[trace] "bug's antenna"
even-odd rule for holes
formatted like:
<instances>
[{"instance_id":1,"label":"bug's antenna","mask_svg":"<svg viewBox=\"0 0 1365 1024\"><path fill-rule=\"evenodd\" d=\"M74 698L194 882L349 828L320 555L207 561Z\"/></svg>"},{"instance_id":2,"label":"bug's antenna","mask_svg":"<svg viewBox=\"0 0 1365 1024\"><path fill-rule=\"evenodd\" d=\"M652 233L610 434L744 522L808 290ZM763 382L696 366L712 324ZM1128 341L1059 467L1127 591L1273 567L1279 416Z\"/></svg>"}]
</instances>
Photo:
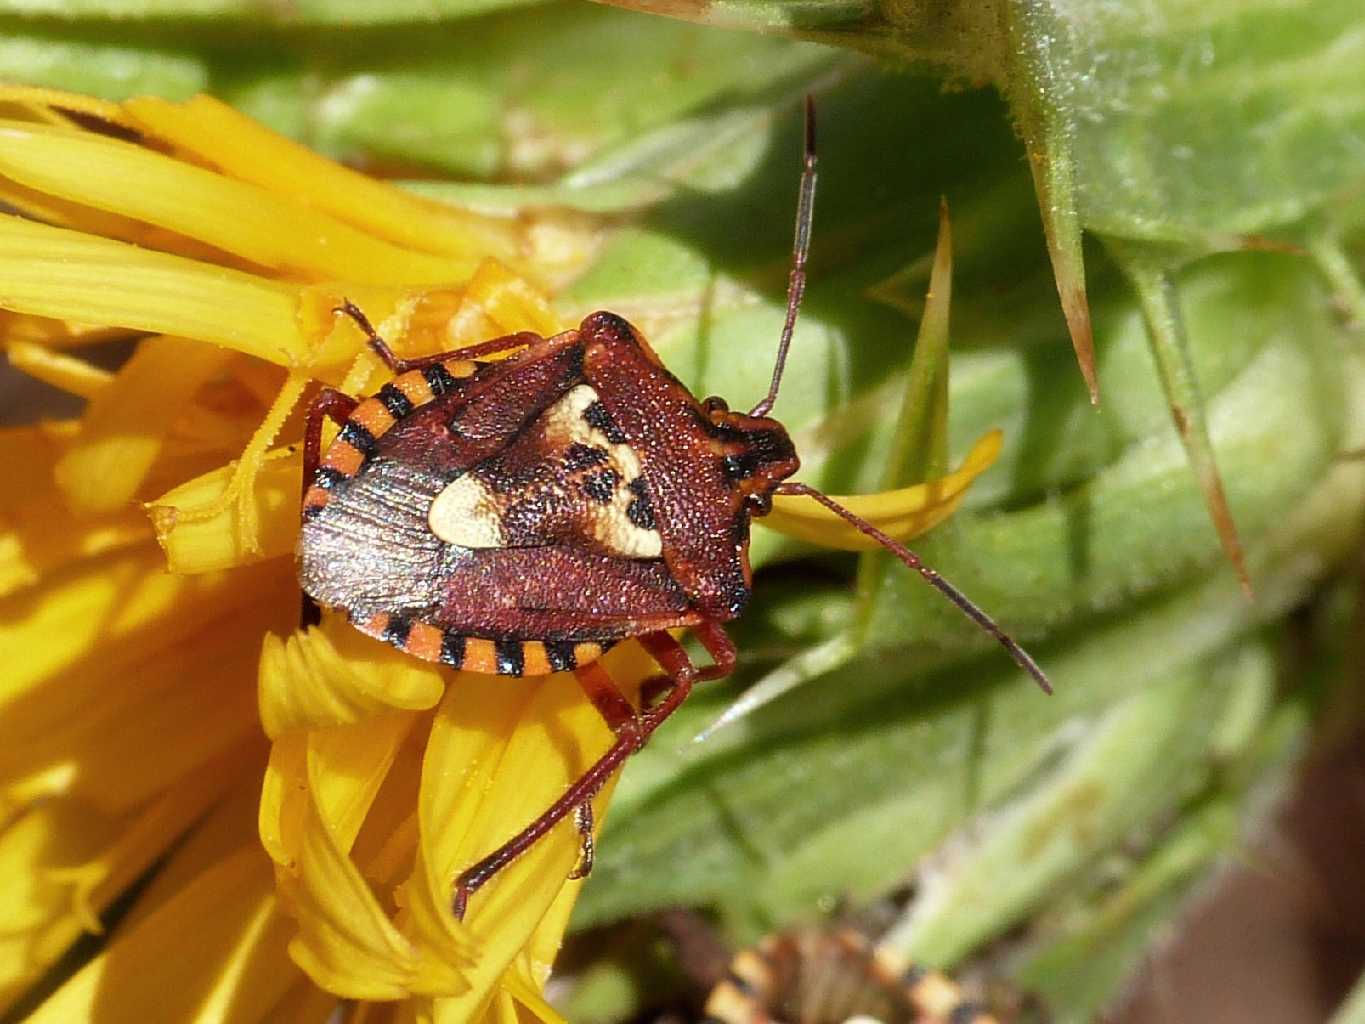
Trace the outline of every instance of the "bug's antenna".
<instances>
[{"instance_id":1,"label":"bug's antenna","mask_svg":"<svg viewBox=\"0 0 1365 1024\"><path fill-rule=\"evenodd\" d=\"M1030 675L1046 693L1052 694L1052 686L1043 670L1027 652L964 594L932 568L926 565L910 550L868 522L822 493L804 484L787 481L776 488L775 493L801 495L810 497L883 546L938 590L969 618L998 641L1014 661Z\"/></svg>"},{"instance_id":2,"label":"bug's antenna","mask_svg":"<svg viewBox=\"0 0 1365 1024\"><path fill-rule=\"evenodd\" d=\"M786 315L769 390L765 398L749 412L749 416L765 416L772 409L778 393L793 332L805 288L807 260L813 216L813 205L816 182L816 146L814 100L808 94L805 100L805 126L804 165L799 188L792 265L789 276Z\"/></svg>"}]
</instances>

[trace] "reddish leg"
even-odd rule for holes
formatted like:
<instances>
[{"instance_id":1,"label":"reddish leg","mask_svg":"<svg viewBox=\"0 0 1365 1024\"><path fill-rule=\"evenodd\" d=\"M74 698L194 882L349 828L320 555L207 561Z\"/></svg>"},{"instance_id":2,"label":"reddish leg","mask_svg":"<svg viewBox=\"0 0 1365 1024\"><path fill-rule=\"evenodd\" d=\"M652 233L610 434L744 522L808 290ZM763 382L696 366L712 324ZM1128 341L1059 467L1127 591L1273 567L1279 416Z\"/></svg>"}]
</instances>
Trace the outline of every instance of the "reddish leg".
<instances>
[{"instance_id":1,"label":"reddish leg","mask_svg":"<svg viewBox=\"0 0 1365 1024\"><path fill-rule=\"evenodd\" d=\"M358 404L356 399L329 387L324 387L312 401L307 415L304 436L303 470L301 484L301 494L306 494L310 486L315 480L321 457L321 431L324 418L330 417L338 426L343 426ZM321 621L318 607L307 594L302 594L300 624L302 629Z\"/></svg>"},{"instance_id":2,"label":"reddish leg","mask_svg":"<svg viewBox=\"0 0 1365 1024\"><path fill-rule=\"evenodd\" d=\"M679 643L667 632L648 633L638 638L666 674L660 678L672 684L663 698L656 704L636 713L599 664L595 662L574 671L582 687L617 737L612 747L526 829L460 874L455 881L452 909L457 919L463 919L470 896L573 812L579 816L610 777L686 699L694 682L722 677L733 669L736 651L720 624L704 623L695 628L699 639L715 661L701 671L695 668ZM591 845L585 844L585 862L578 865L574 877L582 877L591 866ZM584 818L579 817L579 827L583 831Z\"/></svg>"},{"instance_id":3,"label":"reddish leg","mask_svg":"<svg viewBox=\"0 0 1365 1024\"><path fill-rule=\"evenodd\" d=\"M463 348L414 359L402 359L396 356L359 307L346 298L333 312L344 314L351 318L366 335L370 347L395 375L414 369L418 369L450 359L468 359L530 345L543 339L533 332L522 332L493 339Z\"/></svg>"},{"instance_id":4,"label":"reddish leg","mask_svg":"<svg viewBox=\"0 0 1365 1024\"><path fill-rule=\"evenodd\" d=\"M307 416L304 435L304 460L301 491L305 492L314 481L321 458L321 431L324 418L330 417L337 426L343 426L358 404L357 400L330 387L324 387L312 401Z\"/></svg>"}]
</instances>

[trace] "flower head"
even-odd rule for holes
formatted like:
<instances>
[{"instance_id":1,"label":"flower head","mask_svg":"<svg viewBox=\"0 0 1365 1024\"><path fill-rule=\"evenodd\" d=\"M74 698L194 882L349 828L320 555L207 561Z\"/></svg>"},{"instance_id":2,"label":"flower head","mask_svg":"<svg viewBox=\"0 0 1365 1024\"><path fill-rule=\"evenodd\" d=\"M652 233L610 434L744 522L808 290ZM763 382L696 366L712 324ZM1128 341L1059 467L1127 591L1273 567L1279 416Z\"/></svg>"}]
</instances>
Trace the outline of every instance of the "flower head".
<instances>
[{"instance_id":1,"label":"flower head","mask_svg":"<svg viewBox=\"0 0 1365 1024\"><path fill-rule=\"evenodd\" d=\"M81 419L12 429L0 437L9 494L0 524L0 659L7 669L0 705L0 863L16 885L0 911L0 1004L12 1006L139 877L149 879L106 944L35 1009L33 1020L78 1020L101 1008L126 1018L323 1019L340 998L401 1002L405 1016L424 1020L557 1019L540 995L581 882L569 880L580 846L572 826L558 827L481 891L464 922L451 914L451 879L533 819L609 745L610 732L569 675L520 680L458 677L361 636L337 617L297 632L299 597L292 556L297 533L302 403L318 381L357 395L377 390L385 372L352 323L331 313L344 297L361 305L403 356L420 356L527 329L548 336L561 326L543 290L564 268L549 268L525 223L486 218L416 198L317 157L204 96L180 104L146 98L115 104L41 90L0 89L0 202L20 213L0 215L0 336L17 368L90 401ZM992 454L984 449L955 477L853 506L899 536L945 516ZM774 517L808 539L848 543L813 507L786 498ZM629 643L608 656L608 668L629 693L656 667ZM140 338L117 373L84 361L78 346ZM600 822L611 786L596 797Z\"/></svg>"}]
</instances>

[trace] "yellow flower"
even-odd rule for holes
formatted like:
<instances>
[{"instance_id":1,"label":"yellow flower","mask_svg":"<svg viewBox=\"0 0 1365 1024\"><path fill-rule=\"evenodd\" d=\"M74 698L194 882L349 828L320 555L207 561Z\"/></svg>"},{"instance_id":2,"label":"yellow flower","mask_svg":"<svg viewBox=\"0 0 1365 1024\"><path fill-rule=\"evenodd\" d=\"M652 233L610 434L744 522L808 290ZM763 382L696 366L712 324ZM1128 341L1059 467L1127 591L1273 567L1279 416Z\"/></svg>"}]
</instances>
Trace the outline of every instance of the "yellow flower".
<instances>
[{"instance_id":1,"label":"yellow flower","mask_svg":"<svg viewBox=\"0 0 1365 1024\"><path fill-rule=\"evenodd\" d=\"M0 1012L23 1005L35 1020L324 1020L346 997L356 1020L558 1020L541 995L580 883L568 880L580 849L573 826L559 827L478 893L462 923L449 910L453 877L530 822L609 745L611 735L570 674L523 680L458 677L363 637L333 615L308 632L296 632L299 598L292 557L297 530L302 402L315 380L357 395L378 388L383 370L352 323L330 312L344 296L357 302L404 355L422 355L525 329L548 335L562 327L543 292L569 269L536 252L533 228L429 203L325 161L203 96L180 104L146 98L115 104L41 90L0 88L0 201L22 215L0 214L0 335L15 367L90 401L84 417L0 432L7 495L0 519L0 870L9 881L0 909ZM945 516L993 455L988 440L959 475L851 505L901 537ZM39 1000L35 984L119 900L127 911L100 950ZM804 537L842 545L857 539L798 499L784 499L776 517ZM102 371L73 352L78 345L143 336L118 373ZM630 696L655 666L636 645L622 645L606 663ZM595 800L599 822L611 793L608 785Z\"/></svg>"}]
</instances>

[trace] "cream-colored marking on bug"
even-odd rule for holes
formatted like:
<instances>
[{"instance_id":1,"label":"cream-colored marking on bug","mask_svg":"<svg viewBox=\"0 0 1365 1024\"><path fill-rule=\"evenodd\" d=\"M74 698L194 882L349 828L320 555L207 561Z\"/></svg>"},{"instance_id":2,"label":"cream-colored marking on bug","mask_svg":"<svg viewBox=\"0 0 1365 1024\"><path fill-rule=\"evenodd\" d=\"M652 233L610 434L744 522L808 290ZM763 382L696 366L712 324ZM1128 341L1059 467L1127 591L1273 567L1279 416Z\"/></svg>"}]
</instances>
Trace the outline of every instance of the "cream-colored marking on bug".
<instances>
[{"instance_id":1,"label":"cream-colored marking on bug","mask_svg":"<svg viewBox=\"0 0 1365 1024\"><path fill-rule=\"evenodd\" d=\"M656 529L642 529L629 519L627 509L634 497L623 480L615 488L609 503L594 506L590 512L590 526L594 539L610 550L628 558L648 559L660 557L662 553L662 538Z\"/></svg>"},{"instance_id":2,"label":"cream-colored marking on bug","mask_svg":"<svg viewBox=\"0 0 1365 1024\"><path fill-rule=\"evenodd\" d=\"M545 435L550 441L566 446L577 443L606 451L610 457L612 467L628 482L641 475L641 465L635 452L627 444L610 442L605 434L589 423L585 417L586 410L600 398L591 385L581 384L571 389L544 414Z\"/></svg>"},{"instance_id":3,"label":"cream-colored marking on bug","mask_svg":"<svg viewBox=\"0 0 1365 1024\"><path fill-rule=\"evenodd\" d=\"M628 487L642 472L639 458L628 444L611 442L602 431L591 425L584 416L588 407L598 400L598 393L589 385L580 383L544 413L545 438L554 446L566 449L573 443L604 451L608 459L593 469L598 472L609 468L617 474L618 481L609 502L599 504L590 500L587 526L593 538L610 552L629 558L648 559L662 556L662 538L656 529L643 529L630 520L626 510L635 497Z\"/></svg>"},{"instance_id":4,"label":"cream-colored marking on bug","mask_svg":"<svg viewBox=\"0 0 1365 1024\"><path fill-rule=\"evenodd\" d=\"M662 539L657 530L641 528L630 520L627 509L635 498L628 485L642 474L638 455L626 444L614 443L584 418L585 411L599 397L591 386L579 384L543 413L538 425L550 450L567 452L574 443L602 451L607 458L586 470L587 475L612 470L618 479L609 500L603 503L584 495L582 529L607 551L627 558L650 559L662 556ZM430 529L440 540L450 544L473 549L503 548L506 544L499 497L471 472L453 481L434 498L428 514Z\"/></svg>"},{"instance_id":5,"label":"cream-colored marking on bug","mask_svg":"<svg viewBox=\"0 0 1365 1024\"><path fill-rule=\"evenodd\" d=\"M462 547L478 549L500 548L505 545L500 515L495 497L484 484L472 475L467 474L458 478L444 488L432 502L428 516L428 521L431 531L444 542Z\"/></svg>"}]
</instances>

